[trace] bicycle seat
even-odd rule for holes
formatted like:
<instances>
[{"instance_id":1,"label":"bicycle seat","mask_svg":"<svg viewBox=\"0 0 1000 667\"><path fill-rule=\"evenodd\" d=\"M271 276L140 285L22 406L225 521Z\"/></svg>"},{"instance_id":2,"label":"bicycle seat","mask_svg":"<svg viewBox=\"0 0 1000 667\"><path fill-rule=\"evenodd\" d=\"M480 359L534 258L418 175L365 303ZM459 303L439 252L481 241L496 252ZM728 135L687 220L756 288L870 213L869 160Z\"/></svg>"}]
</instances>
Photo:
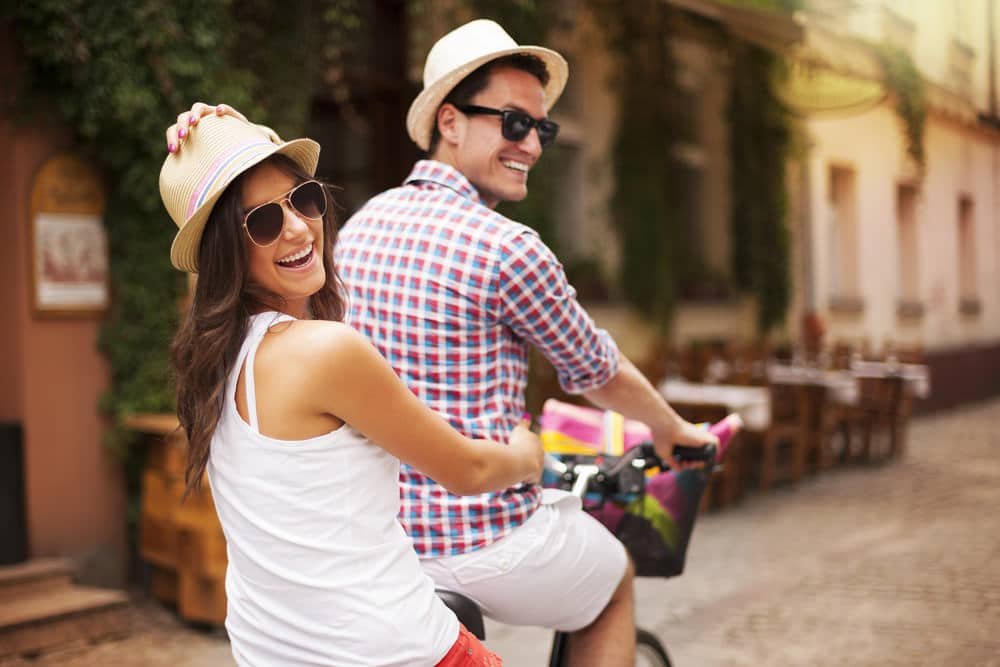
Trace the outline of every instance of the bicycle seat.
<instances>
[{"instance_id":1,"label":"bicycle seat","mask_svg":"<svg viewBox=\"0 0 1000 667\"><path fill-rule=\"evenodd\" d=\"M485 631L482 613L476 602L461 594L441 589L436 589L436 593L446 606L452 610L467 630L480 640L485 640Z\"/></svg>"}]
</instances>

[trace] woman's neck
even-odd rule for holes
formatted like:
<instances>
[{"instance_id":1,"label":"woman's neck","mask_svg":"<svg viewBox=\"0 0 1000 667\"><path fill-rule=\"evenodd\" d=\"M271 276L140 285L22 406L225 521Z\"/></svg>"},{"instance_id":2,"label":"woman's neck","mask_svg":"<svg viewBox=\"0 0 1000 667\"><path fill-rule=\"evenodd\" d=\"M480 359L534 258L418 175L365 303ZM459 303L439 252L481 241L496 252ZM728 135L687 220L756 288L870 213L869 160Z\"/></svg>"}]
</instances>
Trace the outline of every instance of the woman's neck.
<instances>
[{"instance_id":1,"label":"woman's neck","mask_svg":"<svg viewBox=\"0 0 1000 667\"><path fill-rule=\"evenodd\" d=\"M308 299L299 299L301 300L287 301L281 304L277 304L262 302L257 303L252 309L253 314L258 314L262 312L273 311L289 315L297 319L310 319L309 303Z\"/></svg>"}]
</instances>

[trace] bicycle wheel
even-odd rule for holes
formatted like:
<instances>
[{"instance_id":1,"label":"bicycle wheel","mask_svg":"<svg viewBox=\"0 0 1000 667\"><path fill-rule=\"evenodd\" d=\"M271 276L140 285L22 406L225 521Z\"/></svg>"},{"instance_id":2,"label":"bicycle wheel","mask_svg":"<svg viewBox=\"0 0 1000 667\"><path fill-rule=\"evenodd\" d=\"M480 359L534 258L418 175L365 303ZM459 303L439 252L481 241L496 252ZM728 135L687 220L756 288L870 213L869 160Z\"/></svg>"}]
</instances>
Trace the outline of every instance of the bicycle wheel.
<instances>
[{"instance_id":1,"label":"bicycle wheel","mask_svg":"<svg viewBox=\"0 0 1000 667\"><path fill-rule=\"evenodd\" d=\"M664 647L657 637L651 633L641 628L637 629L636 642L636 667L671 667L671 663Z\"/></svg>"}]
</instances>

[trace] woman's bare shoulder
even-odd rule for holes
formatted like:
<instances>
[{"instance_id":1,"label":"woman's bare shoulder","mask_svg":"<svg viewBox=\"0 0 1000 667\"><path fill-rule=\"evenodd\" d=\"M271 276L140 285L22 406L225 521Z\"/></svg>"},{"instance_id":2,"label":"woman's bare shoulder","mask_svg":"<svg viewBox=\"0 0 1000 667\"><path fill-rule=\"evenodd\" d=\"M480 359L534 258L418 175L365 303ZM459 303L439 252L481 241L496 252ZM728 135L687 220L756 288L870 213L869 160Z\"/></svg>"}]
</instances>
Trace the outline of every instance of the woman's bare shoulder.
<instances>
[{"instance_id":1,"label":"woman's bare shoulder","mask_svg":"<svg viewBox=\"0 0 1000 667\"><path fill-rule=\"evenodd\" d=\"M348 325L341 322L321 320L297 320L286 324L280 323L270 328L267 338L273 352L281 353L288 361L298 363L302 369L329 370L329 364L340 365L360 356L365 357L375 350L363 336Z\"/></svg>"}]
</instances>

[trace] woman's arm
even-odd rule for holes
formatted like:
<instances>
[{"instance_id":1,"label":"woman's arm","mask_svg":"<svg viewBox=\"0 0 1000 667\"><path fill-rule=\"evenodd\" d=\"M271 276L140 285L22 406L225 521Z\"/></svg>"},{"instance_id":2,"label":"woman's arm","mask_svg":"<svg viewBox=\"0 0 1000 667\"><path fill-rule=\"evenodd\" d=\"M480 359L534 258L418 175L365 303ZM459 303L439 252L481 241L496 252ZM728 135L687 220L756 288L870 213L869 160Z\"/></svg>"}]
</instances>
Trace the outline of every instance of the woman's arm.
<instances>
[{"instance_id":1,"label":"woman's arm","mask_svg":"<svg viewBox=\"0 0 1000 667\"><path fill-rule=\"evenodd\" d=\"M487 440L471 440L458 433L441 417L426 406L406 387L386 361L364 337L346 325L336 323L316 322L309 328L317 331L310 337L316 360L313 372L308 373L313 386L308 388L309 394L318 397L323 409L349 424L385 450L429 476L453 493L467 495L499 490L523 481L537 481L541 475L544 455L540 439L523 425L514 430L507 445Z\"/></svg>"}]
</instances>

